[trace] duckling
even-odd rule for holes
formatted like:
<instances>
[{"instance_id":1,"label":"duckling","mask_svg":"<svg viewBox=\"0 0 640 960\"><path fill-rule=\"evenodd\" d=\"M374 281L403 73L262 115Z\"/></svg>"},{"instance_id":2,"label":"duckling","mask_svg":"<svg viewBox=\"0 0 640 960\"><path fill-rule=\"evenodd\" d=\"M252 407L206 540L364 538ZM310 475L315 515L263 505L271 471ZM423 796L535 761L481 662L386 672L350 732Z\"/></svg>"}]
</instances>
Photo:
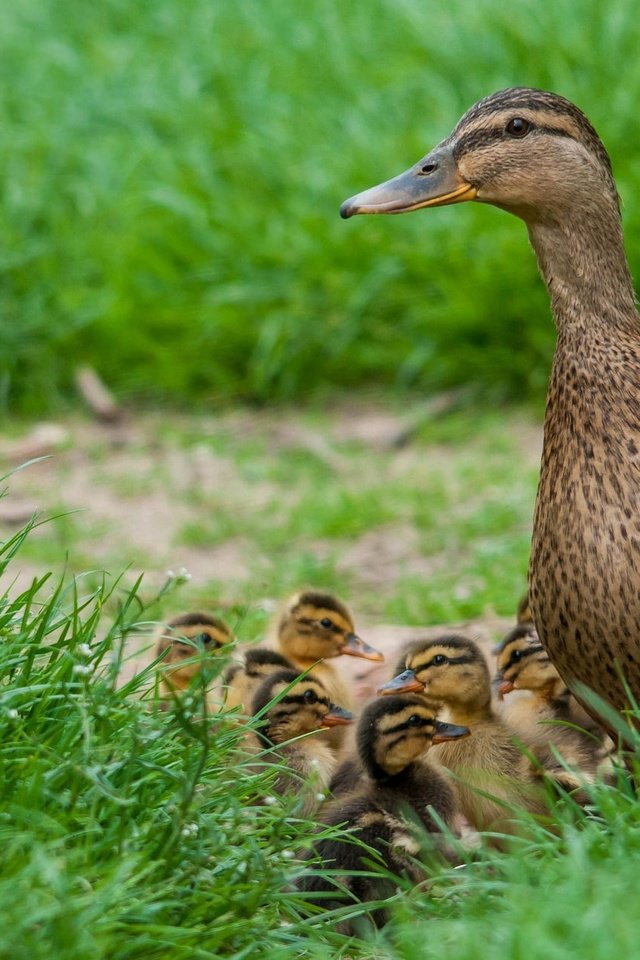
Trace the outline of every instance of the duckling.
<instances>
[{"instance_id":1,"label":"duckling","mask_svg":"<svg viewBox=\"0 0 640 960\"><path fill-rule=\"evenodd\" d=\"M358 213L397 213L471 200L494 205L524 219L550 299L558 334L546 407L541 471L534 520L528 585L533 617L542 643L564 682L580 697L588 687L619 711L626 711L630 697L640 702L640 502L640 318L624 246L619 199L608 153L586 115L569 100L550 92L520 87L497 92L472 105L445 140L406 172L345 202L340 211L345 218Z\"/></svg>"},{"instance_id":2,"label":"duckling","mask_svg":"<svg viewBox=\"0 0 640 960\"><path fill-rule=\"evenodd\" d=\"M509 823L510 809L515 806L525 807L532 812L543 812L544 806L528 760L515 744L513 730L494 712L491 701L491 682L485 658L476 642L453 633L430 641L418 641L410 646L401 661L402 672L378 690L385 695L403 692L426 692L427 696L447 708L448 718L471 729L473 739L442 744L434 754L434 758L456 775L456 788L462 813L479 830L512 830Z\"/></svg>"},{"instance_id":3,"label":"duckling","mask_svg":"<svg viewBox=\"0 0 640 960\"><path fill-rule=\"evenodd\" d=\"M254 731L254 747L268 748L261 755L261 763L280 763L288 769L279 773L274 782L273 789L279 795L301 791L301 780L309 789L302 789L300 813L307 816L319 803L318 791L325 791L336 765L335 753L326 742L326 735L304 736L334 727L348 725L353 718L350 712L330 701L327 690L319 678L309 675L302 677L294 670L282 669L263 680L254 695L251 708L253 716L261 718Z\"/></svg>"},{"instance_id":4,"label":"duckling","mask_svg":"<svg viewBox=\"0 0 640 960\"><path fill-rule=\"evenodd\" d=\"M232 709L238 707L243 711L247 711L250 707L254 696L261 683L272 674L286 670L293 670L293 664L276 651L268 648L258 647L252 647L242 652L240 659L234 662L228 667L223 676L223 682L226 692L224 703L226 709Z\"/></svg>"},{"instance_id":5,"label":"duckling","mask_svg":"<svg viewBox=\"0 0 640 960\"><path fill-rule=\"evenodd\" d=\"M517 730L523 741L544 764L547 770L558 765L552 749L557 750L567 763L588 779L592 779L599 770L603 773L604 743L604 731L586 713L572 695L560 677L541 644L533 625L525 623L509 632L497 649L497 673L495 679L500 695L505 696L516 690L528 692L528 696L520 697L506 715L508 722ZM552 724L546 721L562 721L564 724Z\"/></svg>"},{"instance_id":6,"label":"duckling","mask_svg":"<svg viewBox=\"0 0 640 960\"><path fill-rule=\"evenodd\" d=\"M336 596L308 588L293 595L285 604L278 618L275 636L272 640L273 646L301 671L310 670L313 675L321 679L327 689L331 700L352 711L355 706L350 688L330 661L344 654L380 662L385 657L356 635L353 618L347 607ZM331 731L329 742L338 751L344 743L344 728L337 728Z\"/></svg>"},{"instance_id":7,"label":"duckling","mask_svg":"<svg viewBox=\"0 0 640 960\"><path fill-rule=\"evenodd\" d=\"M352 871L371 871L372 851L388 873L408 876L415 884L425 880L425 872L414 860L426 848L455 859L439 827L442 822L454 832L457 809L454 791L443 774L424 758L432 745L469 736L468 728L438 721L434 710L422 696L410 695L375 699L364 708L357 729L358 756L366 775L359 788L346 798L334 801L328 807L321 821L324 826L344 825L353 837L352 841L342 836L325 837L315 842L313 852L321 862L310 868L298 881L299 888L311 895L309 899L330 909L352 902L384 899L394 892L395 885L388 876L348 875ZM386 920L386 911L378 909L371 914L375 924L382 925ZM339 872L335 882L319 872L324 868Z\"/></svg>"},{"instance_id":8,"label":"duckling","mask_svg":"<svg viewBox=\"0 0 640 960\"><path fill-rule=\"evenodd\" d=\"M203 664L203 658L215 655L220 649L233 642L234 638L228 626L220 619L204 612L196 612L179 615L170 620L156 642L155 655L159 656L168 650L160 665L161 677L160 685L163 709L167 709L175 694L183 694L190 686L195 677L199 674ZM217 698L216 685L208 691L208 700L210 705L214 704Z\"/></svg>"}]
</instances>

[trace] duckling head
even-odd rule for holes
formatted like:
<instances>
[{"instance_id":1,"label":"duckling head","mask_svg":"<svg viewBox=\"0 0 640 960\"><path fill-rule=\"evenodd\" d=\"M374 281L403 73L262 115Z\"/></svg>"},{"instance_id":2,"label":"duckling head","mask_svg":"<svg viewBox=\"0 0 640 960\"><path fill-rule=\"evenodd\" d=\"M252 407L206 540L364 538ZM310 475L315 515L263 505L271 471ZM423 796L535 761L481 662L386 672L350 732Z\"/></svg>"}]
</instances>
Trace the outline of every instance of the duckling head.
<instances>
[{"instance_id":1,"label":"duckling head","mask_svg":"<svg viewBox=\"0 0 640 960\"><path fill-rule=\"evenodd\" d=\"M518 604L516 617L517 621L517 624L533 624L533 616L530 604L529 595L525 594L520 600Z\"/></svg>"},{"instance_id":2,"label":"duckling head","mask_svg":"<svg viewBox=\"0 0 640 960\"><path fill-rule=\"evenodd\" d=\"M398 775L427 751L433 744L469 736L470 730L466 727L442 722L436 719L436 709L421 696L415 694L391 696L372 701L364 709L358 725L357 736L358 751L364 767L374 780L383 780Z\"/></svg>"},{"instance_id":3,"label":"duckling head","mask_svg":"<svg viewBox=\"0 0 640 960\"><path fill-rule=\"evenodd\" d=\"M243 672L254 681L258 681L283 670L293 670L293 665L283 656L278 652L265 647L254 647L245 651L240 659L229 666L224 676L224 682L229 685L240 672Z\"/></svg>"},{"instance_id":4,"label":"duckling head","mask_svg":"<svg viewBox=\"0 0 640 960\"><path fill-rule=\"evenodd\" d=\"M267 744L278 744L325 728L349 724L353 718L350 712L331 702L324 685L318 678L310 675L302 677L294 670L281 670L266 679L257 690L252 705L252 715L261 715L261 722L256 732L260 739Z\"/></svg>"},{"instance_id":5,"label":"duckling head","mask_svg":"<svg viewBox=\"0 0 640 960\"><path fill-rule=\"evenodd\" d=\"M228 626L220 619L204 612L195 612L177 616L168 622L156 645L156 656L168 650L160 666L171 676L173 684L177 681L187 686L191 679L199 673L202 665L202 658L214 655L222 648L233 642L234 638Z\"/></svg>"},{"instance_id":6,"label":"duckling head","mask_svg":"<svg viewBox=\"0 0 640 960\"><path fill-rule=\"evenodd\" d=\"M375 661L383 661L383 655L371 647L356 634L353 618L346 606L333 595L312 590L307 590L294 595L284 608L278 627L278 637L280 645L284 652L298 663L312 663L322 659L333 658L344 654Z\"/></svg>"},{"instance_id":7,"label":"duckling head","mask_svg":"<svg viewBox=\"0 0 640 960\"><path fill-rule=\"evenodd\" d=\"M397 676L379 688L378 692L384 695L413 692L423 692L436 702L452 705L483 707L490 703L491 689L488 667L480 649L474 641L459 635L445 635L429 641L418 641L410 646L397 665Z\"/></svg>"},{"instance_id":8,"label":"duckling head","mask_svg":"<svg viewBox=\"0 0 640 960\"><path fill-rule=\"evenodd\" d=\"M521 624L508 633L502 642L495 650L497 657L497 671L494 681L500 695L504 696L515 689L533 691L547 698L559 696L564 692L564 684L541 644L536 631L532 624Z\"/></svg>"}]
</instances>

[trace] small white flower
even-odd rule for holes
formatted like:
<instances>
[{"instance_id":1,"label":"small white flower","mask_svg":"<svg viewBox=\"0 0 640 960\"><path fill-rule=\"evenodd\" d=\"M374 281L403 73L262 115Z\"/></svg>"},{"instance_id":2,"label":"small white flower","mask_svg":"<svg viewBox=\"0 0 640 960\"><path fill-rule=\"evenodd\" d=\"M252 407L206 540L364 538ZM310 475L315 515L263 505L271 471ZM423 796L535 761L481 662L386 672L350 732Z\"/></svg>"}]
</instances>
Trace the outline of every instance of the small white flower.
<instances>
[{"instance_id":1,"label":"small white flower","mask_svg":"<svg viewBox=\"0 0 640 960\"><path fill-rule=\"evenodd\" d=\"M192 576L185 567L180 567L176 575L176 580L178 583L187 582L191 580Z\"/></svg>"},{"instance_id":2,"label":"small white flower","mask_svg":"<svg viewBox=\"0 0 640 960\"><path fill-rule=\"evenodd\" d=\"M169 569L165 572L166 579L173 580L175 577L175 573L173 570Z\"/></svg>"},{"instance_id":3,"label":"small white flower","mask_svg":"<svg viewBox=\"0 0 640 960\"><path fill-rule=\"evenodd\" d=\"M310 767L314 769L319 769L320 767L320 761L316 758L312 758L310 762Z\"/></svg>"},{"instance_id":4,"label":"small white flower","mask_svg":"<svg viewBox=\"0 0 640 960\"><path fill-rule=\"evenodd\" d=\"M183 837L196 836L199 829L197 823L193 823L189 824L186 824L182 826L181 834Z\"/></svg>"},{"instance_id":5,"label":"small white flower","mask_svg":"<svg viewBox=\"0 0 640 960\"><path fill-rule=\"evenodd\" d=\"M83 643L78 645L77 649L77 653L81 656L87 658L92 655L92 650L89 644Z\"/></svg>"},{"instance_id":6,"label":"small white flower","mask_svg":"<svg viewBox=\"0 0 640 960\"><path fill-rule=\"evenodd\" d=\"M286 849L282 851L281 850L281 855L282 859L287 860L291 860L295 858L295 853L291 850Z\"/></svg>"},{"instance_id":7,"label":"small white flower","mask_svg":"<svg viewBox=\"0 0 640 960\"><path fill-rule=\"evenodd\" d=\"M16 720L19 719L20 715L18 710L14 708L11 708L7 710L7 714L8 718L12 720Z\"/></svg>"},{"instance_id":8,"label":"small white flower","mask_svg":"<svg viewBox=\"0 0 640 960\"><path fill-rule=\"evenodd\" d=\"M83 664L75 664L73 667L73 673L74 673L80 676L86 676L92 673L92 669L91 666Z\"/></svg>"},{"instance_id":9,"label":"small white flower","mask_svg":"<svg viewBox=\"0 0 640 960\"><path fill-rule=\"evenodd\" d=\"M318 802L322 802L326 799L326 794L322 792L318 792L317 794L316 792L316 799Z\"/></svg>"},{"instance_id":10,"label":"small white flower","mask_svg":"<svg viewBox=\"0 0 640 960\"><path fill-rule=\"evenodd\" d=\"M263 801L265 805L272 806L278 803L276 796L268 795L266 796L265 796Z\"/></svg>"}]
</instances>

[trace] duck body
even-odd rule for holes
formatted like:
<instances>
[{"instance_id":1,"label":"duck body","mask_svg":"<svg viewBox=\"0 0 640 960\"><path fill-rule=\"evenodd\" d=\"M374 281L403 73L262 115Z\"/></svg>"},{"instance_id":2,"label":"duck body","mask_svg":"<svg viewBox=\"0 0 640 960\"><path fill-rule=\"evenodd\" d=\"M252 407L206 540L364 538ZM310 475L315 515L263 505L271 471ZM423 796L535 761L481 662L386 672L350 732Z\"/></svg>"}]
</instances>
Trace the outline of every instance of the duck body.
<instances>
[{"instance_id":1,"label":"duck body","mask_svg":"<svg viewBox=\"0 0 640 960\"><path fill-rule=\"evenodd\" d=\"M491 95L473 106L461 119L450 135L409 171L344 203L341 213L395 213L468 200L493 204L524 219L550 299L558 333L545 415L543 454L534 521L529 577L530 606L540 639L564 681L580 696L585 685L619 711L629 705L623 677L636 700L640 699L640 324L624 249L618 197L607 152L588 119L573 103L555 94L528 88L514 88ZM586 695L583 700L590 713L598 712Z\"/></svg>"},{"instance_id":2,"label":"duck body","mask_svg":"<svg viewBox=\"0 0 640 960\"><path fill-rule=\"evenodd\" d=\"M371 871L371 860L377 860L386 871L418 883L425 879L425 870L416 860L425 848L455 859L439 829L442 822L454 830L457 811L455 792L442 774L424 758L432 743L467 736L468 729L436 721L435 710L421 697L409 695L376 700L366 706L358 723L357 738L359 761L365 774L356 790L330 804L321 821L326 827L344 825L353 838L371 849L365 849L344 837L324 837L315 844L314 852L320 859L320 867L338 871ZM396 885L388 875L368 876L362 874L339 876L339 887L313 867L297 883L309 895L319 893L318 903L330 909L350 902L384 899L393 893ZM388 918L383 908L372 912L373 923L381 926Z\"/></svg>"}]
</instances>

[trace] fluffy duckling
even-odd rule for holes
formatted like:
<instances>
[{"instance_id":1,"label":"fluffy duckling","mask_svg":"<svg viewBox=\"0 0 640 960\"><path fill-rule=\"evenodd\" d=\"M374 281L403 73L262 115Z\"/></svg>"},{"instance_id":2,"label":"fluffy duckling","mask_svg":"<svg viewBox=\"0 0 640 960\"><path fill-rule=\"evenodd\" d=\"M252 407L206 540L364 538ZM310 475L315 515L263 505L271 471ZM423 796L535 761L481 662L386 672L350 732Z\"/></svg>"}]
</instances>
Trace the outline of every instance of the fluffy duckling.
<instances>
[{"instance_id":1,"label":"fluffy duckling","mask_svg":"<svg viewBox=\"0 0 640 960\"><path fill-rule=\"evenodd\" d=\"M517 624L533 624L533 619L528 592L520 600L517 607L516 620Z\"/></svg>"},{"instance_id":2,"label":"fluffy duckling","mask_svg":"<svg viewBox=\"0 0 640 960\"><path fill-rule=\"evenodd\" d=\"M486 660L477 644L468 638L457 635L446 635L431 641L419 641L410 646L398 665L401 671L396 677L381 687L379 693L421 692L446 707L450 720L471 728L473 739L442 744L435 753L435 759L454 773L457 779L456 788L462 813L479 830L507 830L512 806L526 807L529 811L543 813L544 806L534 779L530 763L514 742L513 730L493 711L491 700L491 682Z\"/></svg>"},{"instance_id":3,"label":"fluffy duckling","mask_svg":"<svg viewBox=\"0 0 640 960\"><path fill-rule=\"evenodd\" d=\"M353 836L353 841L340 837L326 837L317 841L313 850L321 862L299 878L298 885L313 901L330 909L352 902L383 899L393 893L395 885L388 876L347 875L352 871L371 871L372 849L388 872L409 877L415 884L425 879L425 871L414 861L424 847L452 856L431 809L441 821L453 830L457 811L454 791L443 775L424 758L433 744L467 737L468 728L438 721L434 709L422 696L410 695L384 698L369 703L363 711L357 729L357 744L359 759L366 774L359 789L348 797L331 803L322 819L324 825L336 826L344 824ZM386 911L379 909L372 912L372 918L378 926L386 921ZM339 872L335 882L319 871L328 869Z\"/></svg>"},{"instance_id":4,"label":"fluffy duckling","mask_svg":"<svg viewBox=\"0 0 640 960\"><path fill-rule=\"evenodd\" d=\"M567 763L588 778L592 778L603 764L605 732L585 712L560 677L541 644L533 625L525 623L513 629L496 649L497 659L497 674L494 680L502 697L516 691L526 691L528 695L517 698L513 708L507 711L508 722L517 730L522 739L542 761L547 768L557 766L553 751L555 747ZM564 724L552 724L546 721L562 721Z\"/></svg>"},{"instance_id":5,"label":"fluffy duckling","mask_svg":"<svg viewBox=\"0 0 640 960\"><path fill-rule=\"evenodd\" d=\"M276 777L273 788L278 795L300 790L300 781L311 784L312 790L302 790L302 813L308 813L319 804L317 793L326 789L335 768L335 754L326 741L326 736L306 736L327 729L348 725L353 719L351 712L331 702L324 684L316 677L309 675L302 677L294 670L282 669L265 678L255 693L251 708L253 716L260 716L260 721L254 731L255 745L268 751L261 756L261 762L278 763L287 768Z\"/></svg>"},{"instance_id":6,"label":"fluffy duckling","mask_svg":"<svg viewBox=\"0 0 640 960\"><path fill-rule=\"evenodd\" d=\"M223 676L223 684L225 688L225 708L230 709L238 707L245 713L250 709L253 698L258 688L265 679L283 670L293 670L293 665L286 658L276 651L268 648L258 647L253 647L242 652L240 659L235 661L228 667Z\"/></svg>"},{"instance_id":7,"label":"fluffy duckling","mask_svg":"<svg viewBox=\"0 0 640 960\"><path fill-rule=\"evenodd\" d=\"M220 619L204 612L193 612L177 616L168 622L156 642L155 655L159 656L167 651L159 667L161 674L161 694L165 710L175 695L184 693L201 670L204 658L215 655L220 649L233 642L234 638L228 626ZM213 692L210 699L215 700L218 696Z\"/></svg>"},{"instance_id":8,"label":"fluffy duckling","mask_svg":"<svg viewBox=\"0 0 640 960\"><path fill-rule=\"evenodd\" d=\"M301 671L309 670L324 683L332 701L353 710L355 706L351 690L331 661L343 654L380 662L385 657L356 635L353 617L347 607L336 596L308 588L297 593L286 602L279 616L272 645ZM338 750L344 742L344 729L336 728L328 739L333 747Z\"/></svg>"}]
</instances>

